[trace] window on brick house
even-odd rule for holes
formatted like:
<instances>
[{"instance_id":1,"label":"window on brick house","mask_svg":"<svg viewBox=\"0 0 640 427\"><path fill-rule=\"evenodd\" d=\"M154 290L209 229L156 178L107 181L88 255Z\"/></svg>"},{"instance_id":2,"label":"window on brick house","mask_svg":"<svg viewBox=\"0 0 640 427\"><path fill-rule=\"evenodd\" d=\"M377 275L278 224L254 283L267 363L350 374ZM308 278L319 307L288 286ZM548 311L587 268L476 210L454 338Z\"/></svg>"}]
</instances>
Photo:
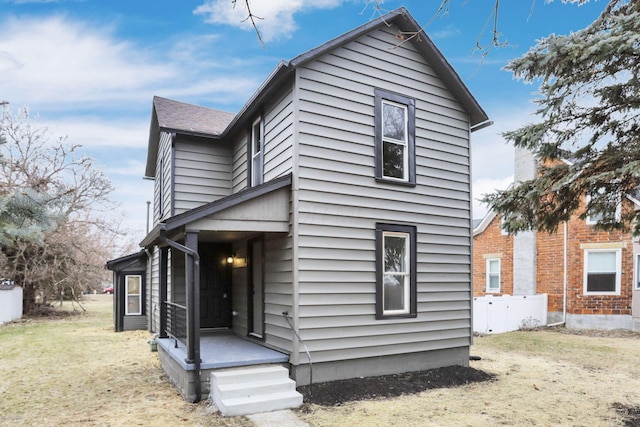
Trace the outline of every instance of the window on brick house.
<instances>
[{"instance_id":1,"label":"window on brick house","mask_svg":"<svg viewBox=\"0 0 640 427\"><path fill-rule=\"evenodd\" d=\"M591 214L587 215L586 219L586 223L590 225L594 225L601 221L605 219L620 221L621 215L621 204L619 198L616 198L614 202L610 203L616 203L616 208L614 213L606 215L603 213ZM591 199L591 195L586 195L586 200L587 206ZM602 194L605 190L599 190L597 194Z\"/></svg>"},{"instance_id":2,"label":"window on brick house","mask_svg":"<svg viewBox=\"0 0 640 427\"><path fill-rule=\"evenodd\" d=\"M585 250L584 261L584 294L620 294L621 272L621 249L593 249L589 250Z\"/></svg>"},{"instance_id":3,"label":"window on brick house","mask_svg":"<svg viewBox=\"0 0 640 427\"><path fill-rule=\"evenodd\" d=\"M486 260L486 292L497 293L495 292L500 292L500 258L490 258Z\"/></svg>"}]
</instances>

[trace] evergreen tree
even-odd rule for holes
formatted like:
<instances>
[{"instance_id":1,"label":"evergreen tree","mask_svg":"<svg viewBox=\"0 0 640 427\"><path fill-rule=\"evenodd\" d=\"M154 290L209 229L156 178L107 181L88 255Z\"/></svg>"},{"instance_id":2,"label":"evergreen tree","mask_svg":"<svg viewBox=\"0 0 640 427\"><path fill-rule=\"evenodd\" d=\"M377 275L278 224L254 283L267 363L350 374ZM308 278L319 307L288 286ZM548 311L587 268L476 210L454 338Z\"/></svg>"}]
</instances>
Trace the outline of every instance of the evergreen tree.
<instances>
[{"instance_id":1,"label":"evergreen tree","mask_svg":"<svg viewBox=\"0 0 640 427\"><path fill-rule=\"evenodd\" d=\"M512 188L484 196L483 201L502 216L505 229L510 232L533 230L555 232L560 224L576 212L583 218L590 216L601 218L596 227L603 229L633 230L635 235L640 234L640 210L624 209L618 216L620 202L629 196L637 199L640 182L640 2L629 0L610 0L600 16L586 28L566 36L551 35L541 41L523 56L510 62L506 68L526 83L540 82L540 95L536 114L540 121L503 134L510 143L533 152L539 164L537 179L518 183ZM589 195L586 209L580 209L585 195Z\"/></svg>"}]
</instances>

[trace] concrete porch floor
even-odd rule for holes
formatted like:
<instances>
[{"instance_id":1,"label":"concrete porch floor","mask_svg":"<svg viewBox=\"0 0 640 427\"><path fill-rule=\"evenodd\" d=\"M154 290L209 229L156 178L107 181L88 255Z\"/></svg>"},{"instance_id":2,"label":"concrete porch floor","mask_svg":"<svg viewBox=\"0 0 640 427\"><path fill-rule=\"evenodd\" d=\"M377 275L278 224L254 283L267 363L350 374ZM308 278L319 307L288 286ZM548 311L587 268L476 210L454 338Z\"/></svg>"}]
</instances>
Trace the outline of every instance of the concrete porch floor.
<instances>
[{"instance_id":1,"label":"concrete porch floor","mask_svg":"<svg viewBox=\"0 0 640 427\"><path fill-rule=\"evenodd\" d=\"M286 363L290 360L288 355L268 348L250 340L237 336L230 332L217 332L213 333L201 332L200 347L201 369L214 369L276 363ZM156 338L158 345L185 370L195 370L195 364L187 364L185 360L187 356L185 345L179 342L176 349L175 340L170 338Z\"/></svg>"}]
</instances>

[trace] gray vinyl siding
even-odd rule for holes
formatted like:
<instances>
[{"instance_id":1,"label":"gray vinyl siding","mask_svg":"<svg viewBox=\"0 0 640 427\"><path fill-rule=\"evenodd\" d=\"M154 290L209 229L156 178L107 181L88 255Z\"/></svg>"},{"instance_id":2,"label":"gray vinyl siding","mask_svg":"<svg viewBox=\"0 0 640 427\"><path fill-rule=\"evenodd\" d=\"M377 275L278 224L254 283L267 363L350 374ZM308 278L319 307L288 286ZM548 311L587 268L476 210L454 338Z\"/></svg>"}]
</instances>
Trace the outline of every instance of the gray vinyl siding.
<instances>
[{"instance_id":1,"label":"gray vinyl siding","mask_svg":"<svg viewBox=\"0 0 640 427\"><path fill-rule=\"evenodd\" d=\"M293 169L293 124L294 116L292 87L288 86L272 98L271 102L264 106L261 113L264 121L264 182L271 180L290 173ZM242 131L233 137L233 147L232 188L233 194L247 188L247 162L248 136L246 131Z\"/></svg>"},{"instance_id":2,"label":"gray vinyl siding","mask_svg":"<svg viewBox=\"0 0 640 427\"><path fill-rule=\"evenodd\" d=\"M185 137L178 137L174 145L174 175L173 179L174 191L174 214L179 214L202 205L227 196L231 194L231 178L232 174L231 149L222 145L220 141L191 140Z\"/></svg>"},{"instance_id":3,"label":"gray vinyl siding","mask_svg":"<svg viewBox=\"0 0 640 427\"><path fill-rule=\"evenodd\" d=\"M292 290L292 260L291 237L278 234L265 234L264 239L264 274L265 338L268 345L288 352L292 350L292 332L282 314L284 312L292 312L293 301ZM237 262L232 271L232 279L233 283L232 296L233 310L236 314L233 319L233 329L235 333L243 336L248 334L248 301L247 288L248 270L246 265L247 249L246 240L235 245L233 249Z\"/></svg>"},{"instance_id":4,"label":"gray vinyl siding","mask_svg":"<svg viewBox=\"0 0 640 427\"><path fill-rule=\"evenodd\" d=\"M273 104L269 105L264 114L264 136L265 140L264 155L264 180L265 182L292 172L293 132L293 94L290 88L289 88L276 97Z\"/></svg>"},{"instance_id":5,"label":"gray vinyl siding","mask_svg":"<svg viewBox=\"0 0 640 427\"><path fill-rule=\"evenodd\" d=\"M171 134L163 132L160 137L159 148L156 167L156 174L154 186L154 224L171 216L172 196L171 180L172 148Z\"/></svg>"},{"instance_id":6,"label":"gray vinyl siding","mask_svg":"<svg viewBox=\"0 0 640 427\"><path fill-rule=\"evenodd\" d=\"M246 131L243 131L234 136L232 144L234 148L232 162L233 160L232 169L232 189L233 193L236 193L246 188L247 188L247 177L248 179L247 162L248 136Z\"/></svg>"},{"instance_id":7,"label":"gray vinyl siding","mask_svg":"<svg viewBox=\"0 0 640 427\"><path fill-rule=\"evenodd\" d=\"M315 60L298 71L297 86L299 162L298 185L298 243L299 329L316 363L468 346L470 342L470 296L471 264L469 127L467 114L409 42L397 47L394 27L374 32ZM377 222L416 225L417 232L417 318L375 320L375 299L376 279L375 226ZM374 87L416 99L416 187L411 187L375 182Z\"/></svg>"},{"instance_id":8,"label":"gray vinyl siding","mask_svg":"<svg viewBox=\"0 0 640 427\"><path fill-rule=\"evenodd\" d=\"M288 352L293 351L292 343L293 333L282 313L287 312L292 316L293 298L293 291L292 282L293 278L292 265L292 240L290 236L266 235L264 242L265 265L264 278L265 285L264 289L265 317L265 330L266 342L270 345Z\"/></svg>"},{"instance_id":9,"label":"gray vinyl siding","mask_svg":"<svg viewBox=\"0 0 640 427\"><path fill-rule=\"evenodd\" d=\"M147 329L147 315L126 316L126 314L123 319L123 331L136 330L142 330Z\"/></svg>"}]
</instances>

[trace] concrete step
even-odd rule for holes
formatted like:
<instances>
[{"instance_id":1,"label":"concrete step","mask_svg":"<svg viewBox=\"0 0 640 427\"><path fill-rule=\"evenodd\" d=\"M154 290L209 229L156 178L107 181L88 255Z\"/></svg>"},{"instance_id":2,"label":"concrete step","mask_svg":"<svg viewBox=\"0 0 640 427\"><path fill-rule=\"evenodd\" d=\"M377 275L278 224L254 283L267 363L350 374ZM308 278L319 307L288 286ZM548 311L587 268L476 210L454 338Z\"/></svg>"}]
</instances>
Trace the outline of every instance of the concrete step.
<instances>
[{"instance_id":1,"label":"concrete step","mask_svg":"<svg viewBox=\"0 0 640 427\"><path fill-rule=\"evenodd\" d=\"M279 410L296 408L303 404L303 396L295 390L283 392L262 394L246 397L242 397L226 399L222 399L218 406L223 416L232 416L247 415L266 412L270 412Z\"/></svg>"},{"instance_id":2,"label":"concrete step","mask_svg":"<svg viewBox=\"0 0 640 427\"><path fill-rule=\"evenodd\" d=\"M251 382L246 382L234 384L218 384L217 389L221 395L227 398L245 397L254 395L292 391L296 391L296 382L288 378L276 378L278 379L258 380Z\"/></svg>"},{"instance_id":3,"label":"concrete step","mask_svg":"<svg viewBox=\"0 0 640 427\"><path fill-rule=\"evenodd\" d=\"M247 415L299 407L303 401L303 396L297 392L295 382L288 377L288 369L278 365L236 368L211 372L210 381L211 385L210 398L216 405L223 416Z\"/></svg>"},{"instance_id":4,"label":"concrete step","mask_svg":"<svg viewBox=\"0 0 640 427\"><path fill-rule=\"evenodd\" d=\"M253 381L258 378L261 380L267 380L281 378L283 377L288 378L288 369L280 365L262 365L255 367L243 367L212 371L211 378L217 384L234 384Z\"/></svg>"}]
</instances>

